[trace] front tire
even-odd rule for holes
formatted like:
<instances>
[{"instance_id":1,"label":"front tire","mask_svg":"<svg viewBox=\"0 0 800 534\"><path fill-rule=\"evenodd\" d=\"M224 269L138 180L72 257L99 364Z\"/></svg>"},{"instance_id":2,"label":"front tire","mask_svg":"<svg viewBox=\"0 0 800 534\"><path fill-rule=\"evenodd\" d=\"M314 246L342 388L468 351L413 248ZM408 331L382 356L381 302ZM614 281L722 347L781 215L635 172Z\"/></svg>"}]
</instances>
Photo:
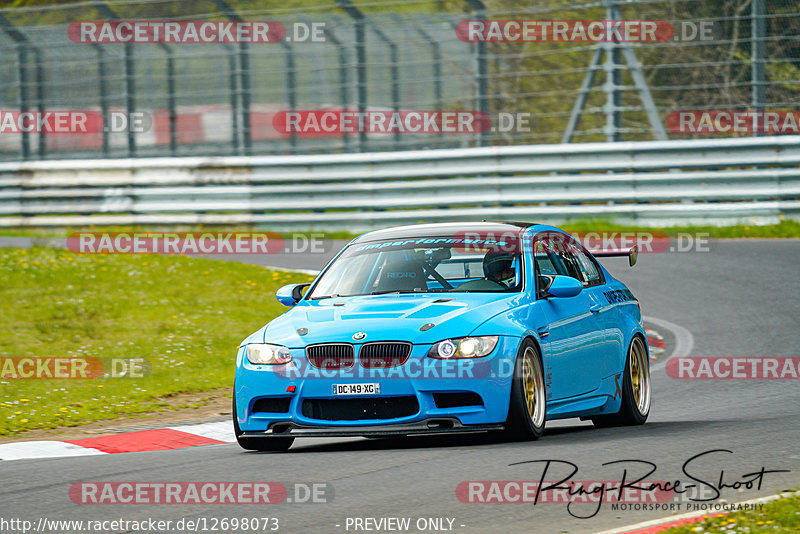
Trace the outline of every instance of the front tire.
<instances>
[{"instance_id":1,"label":"front tire","mask_svg":"<svg viewBox=\"0 0 800 534\"><path fill-rule=\"evenodd\" d=\"M516 360L510 396L509 414L506 423L506 432L511 439L522 441L531 441L539 439L543 435L546 419L546 399L543 367L541 356L534 343L529 339L525 339L520 347Z\"/></svg>"},{"instance_id":2,"label":"front tire","mask_svg":"<svg viewBox=\"0 0 800 534\"><path fill-rule=\"evenodd\" d=\"M598 427L631 426L644 424L648 417L651 403L651 390L648 353L643 339L637 335L632 339L627 356L623 379L620 410L615 414L599 416L592 418L593 424Z\"/></svg>"},{"instance_id":3,"label":"front tire","mask_svg":"<svg viewBox=\"0 0 800 534\"><path fill-rule=\"evenodd\" d=\"M246 450L279 452L288 450L294 442L295 437L275 437L255 438L241 437L242 431L239 426L236 409L235 394L234 390L234 397L232 400L232 414L234 430L237 441L240 447Z\"/></svg>"}]
</instances>

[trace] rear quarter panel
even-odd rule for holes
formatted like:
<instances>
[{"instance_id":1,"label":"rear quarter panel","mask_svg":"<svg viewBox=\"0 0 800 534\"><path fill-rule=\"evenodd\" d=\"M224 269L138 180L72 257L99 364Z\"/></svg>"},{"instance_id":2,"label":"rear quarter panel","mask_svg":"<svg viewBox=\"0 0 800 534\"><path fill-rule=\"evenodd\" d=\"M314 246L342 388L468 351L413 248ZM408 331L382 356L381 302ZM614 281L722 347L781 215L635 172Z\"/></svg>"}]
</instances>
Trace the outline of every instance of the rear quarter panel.
<instances>
[{"instance_id":1,"label":"rear quarter panel","mask_svg":"<svg viewBox=\"0 0 800 534\"><path fill-rule=\"evenodd\" d=\"M634 336L640 334L647 344L640 307L636 298L626 285L612 276L605 268L601 266L606 282L601 291L603 303L609 306L608 313L607 333L613 346L613 353L616 359L615 366L620 373L624 370L627 350Z\"/></svg>"}]
</instances>

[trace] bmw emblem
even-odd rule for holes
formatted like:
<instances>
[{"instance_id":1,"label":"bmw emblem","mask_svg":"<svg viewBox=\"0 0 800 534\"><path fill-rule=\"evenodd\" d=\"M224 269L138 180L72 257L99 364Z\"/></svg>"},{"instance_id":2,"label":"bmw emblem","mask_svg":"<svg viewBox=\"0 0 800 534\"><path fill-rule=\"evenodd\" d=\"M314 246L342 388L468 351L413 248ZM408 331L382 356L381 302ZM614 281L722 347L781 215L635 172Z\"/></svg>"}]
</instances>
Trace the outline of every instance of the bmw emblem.
<instances>
[{"instance_id":1,"label":"bmw emblem","mask_svg":"<svg viewBox=\"0 0 800 534\"><path fill-rule=\"evenodd\" d=\"M357 341L361 340L365 338L367 334L364 332L357 332L352 335L352 339L356 341Z\"/></svg>"}]
</instances>

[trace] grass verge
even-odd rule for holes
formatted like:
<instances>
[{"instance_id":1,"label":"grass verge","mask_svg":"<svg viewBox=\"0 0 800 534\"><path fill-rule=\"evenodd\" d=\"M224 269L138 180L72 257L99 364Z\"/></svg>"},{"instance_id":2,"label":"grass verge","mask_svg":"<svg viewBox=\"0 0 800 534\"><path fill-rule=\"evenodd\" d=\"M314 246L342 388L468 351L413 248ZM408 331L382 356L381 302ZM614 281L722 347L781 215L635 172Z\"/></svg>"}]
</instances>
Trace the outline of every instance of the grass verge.
<instances>
[{"instance_id":1,"label":"grass verge","mask_svg":"<svg viewBox=\"0 0 800 534\"><path fill-rule=\"evenodd\" d=\"M166 397L188 392L205 392L232 385L235 350L242 339L285 310L274 298L274 291L283 284L309 281L309 275L269 271L261 267L180 256L142 255L77 255L63 250L36 248L26 250L0 249L0 303L0 359L27 357L55 357L144 358L152 371L144 378L50 379L0 379L0 436L16 435L25 430L75 426L89 422L132 414L187 407L164 401Z\"/></svg>"},{"instance_id":2,"label":"grass verge","mask_svg":"<svg viewBox=\"0 0 800 534\"><path fill-rule=\"evenodd\" d=\"M736 512L708 518L701 522L685 525L664 530L660 534L767 534L795 534L800 532L800 494L766 503L759 509L750 511Z\"/></svg>"}]
</instances>

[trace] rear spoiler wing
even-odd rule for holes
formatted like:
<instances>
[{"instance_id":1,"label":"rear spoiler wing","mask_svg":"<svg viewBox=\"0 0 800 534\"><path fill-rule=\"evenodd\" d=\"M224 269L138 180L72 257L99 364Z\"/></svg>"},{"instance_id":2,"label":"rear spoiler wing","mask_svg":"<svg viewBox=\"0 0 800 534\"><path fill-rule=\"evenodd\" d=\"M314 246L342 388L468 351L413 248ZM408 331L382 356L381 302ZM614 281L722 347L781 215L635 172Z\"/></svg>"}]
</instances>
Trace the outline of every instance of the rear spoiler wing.
<instances>
[{"instance_id":1,"label":"rear spoiler wing","mask_svg":"<svg viewBox=\"0 0 800 534\"><path fill-rule=\"evenodd\" d=\"M633 247L627 251L618 250L614 251L603 251L591 252L596 257L622 257L627 256L629 259L629 264L632 268L637 262L638 260L638 245Z\"/></svg>"}]
</instances>

